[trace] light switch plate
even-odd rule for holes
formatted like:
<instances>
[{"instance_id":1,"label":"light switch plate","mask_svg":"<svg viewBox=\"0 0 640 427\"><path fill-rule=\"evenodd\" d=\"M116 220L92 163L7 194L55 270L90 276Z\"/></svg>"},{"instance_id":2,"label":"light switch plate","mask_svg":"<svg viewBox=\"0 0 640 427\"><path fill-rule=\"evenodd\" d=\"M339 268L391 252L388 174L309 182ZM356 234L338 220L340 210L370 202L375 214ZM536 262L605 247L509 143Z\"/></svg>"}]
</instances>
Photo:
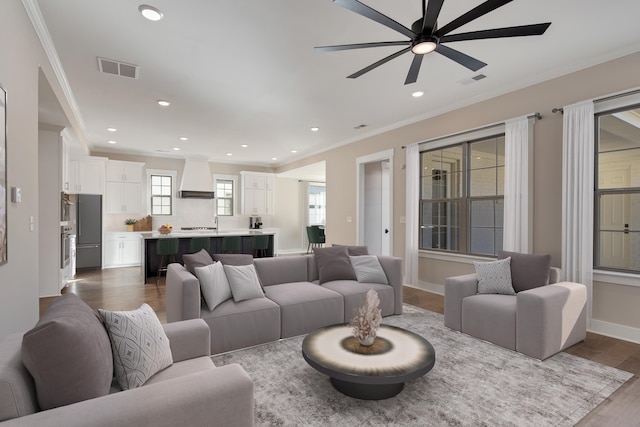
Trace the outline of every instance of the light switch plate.
<instances>
[{"instance_id":1,"label":"light switch plate","mask_svg":"<svg viewBox=\"0 0 640 427\"><path fill-rule=\"evenodd\" d=\"M21 203L21 188L19 187L11 187L11 201L15 203Z\"/></svg>"}]
</instances>

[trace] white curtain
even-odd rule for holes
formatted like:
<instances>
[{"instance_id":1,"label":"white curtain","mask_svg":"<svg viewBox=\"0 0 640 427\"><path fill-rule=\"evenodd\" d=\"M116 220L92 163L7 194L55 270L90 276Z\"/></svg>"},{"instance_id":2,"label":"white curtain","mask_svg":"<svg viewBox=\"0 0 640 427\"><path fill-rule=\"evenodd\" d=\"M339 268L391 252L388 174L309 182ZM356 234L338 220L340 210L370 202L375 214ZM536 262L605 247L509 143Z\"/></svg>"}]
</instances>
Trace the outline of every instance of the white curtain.
<instances>
[{"instance_id":1,"label":"white curtain","mask_svg":"<svg viewBox=\"0 0 640 427\"><path fill-rule=\"evenodd\" d=\"M587 101L564 107L563 124L563 170L562 193L562 260L561 264L564 280L585 284L588 293L587 316L589 323L591 318L593 261L594 162L594 105L592 101Z\"/></svg>"},{"instance_id":2,"label":"white curtain","mask_svg":"<svg viewBox=\"0 0 640 427\"><path fill-rule=\"evenodd\" d=\"M420 197L419 190L419 145L416 143L406 147L406 210L405 265L406 269L405 276L405 283L416 285L418 284L418 260L419 238L419 207L418 205Z\"/></svg>"},{"instance_id":3,"label":"white curtain","mask_svg":"<svg viewBox=\"0 0 640 427\"><path fill-rule=\"evenodd\" d=\"M532 251L532 220L531 216L532 204L531 200L532 194L532 183L533 129L535 118L522 117L506 121L505 126L505 165L504 188L504 215L503 250L528 253Z\"/></svg>"}]
</instances>

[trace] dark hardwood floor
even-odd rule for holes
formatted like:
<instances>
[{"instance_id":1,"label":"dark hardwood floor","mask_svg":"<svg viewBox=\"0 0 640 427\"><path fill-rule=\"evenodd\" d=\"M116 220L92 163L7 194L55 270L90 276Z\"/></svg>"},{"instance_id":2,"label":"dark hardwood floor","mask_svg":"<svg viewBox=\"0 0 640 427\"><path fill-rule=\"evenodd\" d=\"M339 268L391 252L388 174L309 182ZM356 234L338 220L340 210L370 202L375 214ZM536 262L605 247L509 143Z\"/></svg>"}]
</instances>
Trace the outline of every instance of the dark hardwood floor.
<instances>
[{"instance_id":1,"label":"dark hardwood floor","mask_svg":"<svg viewBox=\"0 0 640 427\"><path fill-rule=\"evenodd\" d=\"M576 425L581 426L597 426L636 427L640 425L640 345L588 332L586 340L569 348L565 352L630 372L635 375L618 390ZM158 287L152 279L150 284L144 285L137 283L139 271L138 267L129 267L79 272L76 280L63 289L63 293L71 292L76 294L94 309L101 308L112 310L132 310L146 302L155 310L162 323L166 322L165 289L164 277ZM405 303L443 314L444 310L444 296L409 287L404 287L403 298ZM44 311L55 297L40 299L40 313Z\"/></svg>"}]
</instances>

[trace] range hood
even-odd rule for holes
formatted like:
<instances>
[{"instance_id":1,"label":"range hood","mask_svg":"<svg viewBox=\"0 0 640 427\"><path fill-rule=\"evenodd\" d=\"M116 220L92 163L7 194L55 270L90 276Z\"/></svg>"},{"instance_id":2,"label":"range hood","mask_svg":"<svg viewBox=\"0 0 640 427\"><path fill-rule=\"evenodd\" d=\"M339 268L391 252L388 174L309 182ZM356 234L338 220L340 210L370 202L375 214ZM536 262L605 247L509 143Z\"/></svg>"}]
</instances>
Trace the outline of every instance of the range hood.
<instances>
[{"instance_id":1,"label":"range hood","mask_svg":"<svg viewBox=\"0 0 640 427\"><path fill-rule=\"evenodd\" d=\"M181 183L178 197L185 198L212 199L214 195L212 177L209 167L208 159L185 159Z\"/></svg>"}]
</instances>

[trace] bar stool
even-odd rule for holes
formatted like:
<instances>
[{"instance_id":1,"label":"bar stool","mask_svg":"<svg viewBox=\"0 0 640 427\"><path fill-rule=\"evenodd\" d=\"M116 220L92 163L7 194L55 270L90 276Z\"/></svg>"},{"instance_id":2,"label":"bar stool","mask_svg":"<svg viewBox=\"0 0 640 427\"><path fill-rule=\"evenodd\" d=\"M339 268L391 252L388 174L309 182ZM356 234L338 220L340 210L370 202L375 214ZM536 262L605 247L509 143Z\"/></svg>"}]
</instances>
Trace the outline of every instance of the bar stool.
<instances>
[{"instance_id":1,"label":"bar stool","mask_svg":"<svg viewBox=\"0 0 640 427\"><path fill-rule=\"evenodd\" d=\"M269 245L269 235L254 235L252 240L253 256L256 257L266 257Z\"/></svg>"},{"instance_id":2,"label":"bar stool","mask_svg":"<svg viewBox=\"0 0 640 427\"><path fill-rule=\"evenodd\" d=\"M241 253L241 236L226 236L222 238L222 253Z\"/></svg>"},{"instance_id":3,"label":"bar stool","mask_svg":"<svg viewBox=\"0 0 640 427\"><path fill-rule=\"evenodd\" d=\"M194 237L190 239L190 250L189 248L190 253L194 253L200 251L201 249L205 249L208 253L210 250L210 237Z\"/></svg>"},{"instance_id":4,"label":"bar stool","mask_svg":"<svg viewBox=\"0 0 640 427\"><path fill-rule=\"evenodd\" d=\"M160 256L159 264L157 272L157 277L156 286L160 285L159 284L161 273L162 271L166 272L169 260L176 262L175 256L178 251L178 245L179 241L178 238L173 238L161 237L157 239L156 250L156 254ZM164 265L165 257L168 257L167 265Z\"/></svg>"}]
</instances>

